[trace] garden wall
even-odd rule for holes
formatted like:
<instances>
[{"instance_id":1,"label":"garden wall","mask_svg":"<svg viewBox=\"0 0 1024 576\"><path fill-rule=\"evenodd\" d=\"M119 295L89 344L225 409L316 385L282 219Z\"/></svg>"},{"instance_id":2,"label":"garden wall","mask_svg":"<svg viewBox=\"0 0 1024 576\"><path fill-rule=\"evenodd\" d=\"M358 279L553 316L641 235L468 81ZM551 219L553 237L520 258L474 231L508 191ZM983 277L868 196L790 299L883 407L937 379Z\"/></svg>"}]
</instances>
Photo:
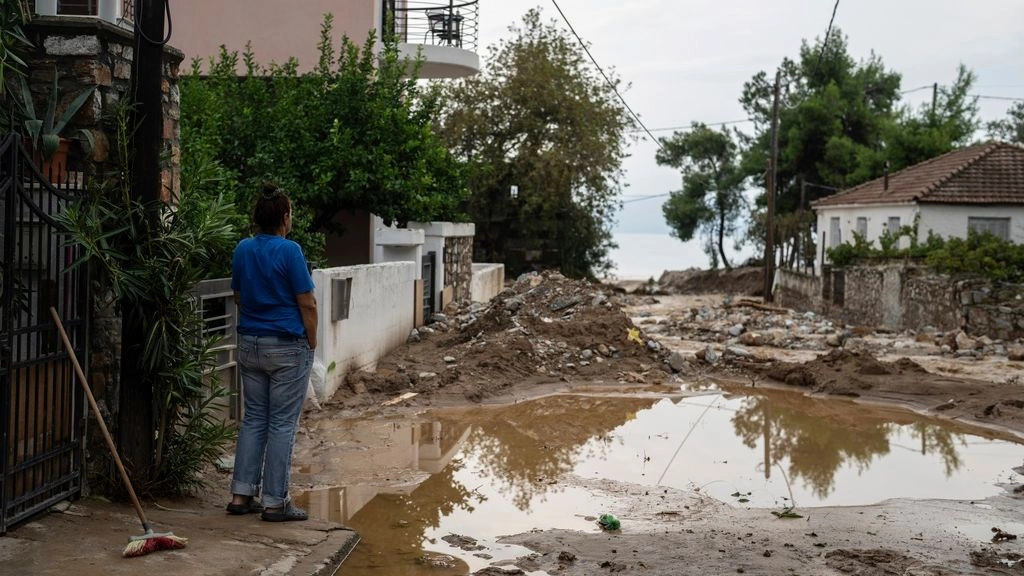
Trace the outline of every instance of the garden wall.
<instances>
[{"instance_id":1,"label":"garden wall","mask_svg":"<svg viewBox=\"0 0 1024 576\"><path fill-rule=\"evenodd\" d=\"M858 266L826 270L823 276L817 277L786 270L779 270L776 287L776 301L785 306L800 310L811 310L836 319L844 324L882 327L895 330L920 329L927 326L944 331L963 329L972 336L988 336L993 339L1010 340L1024 337L1024 285L991 282L986 280L957 278L936 274L923 267L896 265Z\"/></svg>"}]
</instances>

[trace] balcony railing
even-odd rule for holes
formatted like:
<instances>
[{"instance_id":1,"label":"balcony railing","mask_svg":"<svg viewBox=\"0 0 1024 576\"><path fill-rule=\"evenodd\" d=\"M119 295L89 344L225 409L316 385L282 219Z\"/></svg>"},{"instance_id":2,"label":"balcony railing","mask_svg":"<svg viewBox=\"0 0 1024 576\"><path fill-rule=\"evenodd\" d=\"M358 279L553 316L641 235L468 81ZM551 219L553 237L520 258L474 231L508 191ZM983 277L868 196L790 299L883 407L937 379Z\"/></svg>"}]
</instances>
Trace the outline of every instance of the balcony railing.
<instances>
[{"instance_id":1,"label":"balcony railing","mask_svg":"<svg viewBox=\"0 0 1024 576\"><path fill-rule=\"evenodd\" d=\"M479 0L458 1L402 0L385 0L384 20L382 29L389 30L393 18L395 32L400 42L454 47L476 52L478 39Z\"/></svg>"},{"instance_id":2,"label":"balcony railing","mask_svg":"<svg viewBox=\"0 0 1024 576\"><path fill-rule=\"evenodd\" d=\"M29 6L32 13L44 16L74 16L97 17L116 25L131 27L134 19L134 0L29 0Z\"/></svg>"}]
</instances>

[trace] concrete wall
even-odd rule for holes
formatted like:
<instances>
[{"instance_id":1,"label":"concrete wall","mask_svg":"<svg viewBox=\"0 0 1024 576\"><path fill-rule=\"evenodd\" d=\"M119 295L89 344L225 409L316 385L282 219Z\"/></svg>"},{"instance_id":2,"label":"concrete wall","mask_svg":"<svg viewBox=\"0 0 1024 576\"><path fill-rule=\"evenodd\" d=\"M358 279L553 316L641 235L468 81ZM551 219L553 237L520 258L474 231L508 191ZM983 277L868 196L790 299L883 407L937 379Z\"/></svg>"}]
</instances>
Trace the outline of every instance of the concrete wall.
<instances>
[{"instance_id":1,"label":"concrete wall","mask_svg":"<svg viewBox=\"0 0 1024 576\"><path fill-rule=\"evenodd\" d=\"M397 228L393 226L386 226L380 217L372 216L374 252L372 263L378 263L408 261L420 264L422 260L424 238L424 231L420 229L402 228Z\"/></svg>"},{"instance_id":2,"label":"concrete wall","mask_svg":"<svg viewBox=\"0 0 1024 576\"><path fill-rule=\"evenodd\" d=\"M218 54L221 45L225 45L228 50L242 52L250 41L258 63L264 64L275 63L284 64L291 56L298 59L301 71L307 71L317 65L319 56L317 46L321 24L325 13L331 13L334 17L333 38L337 49L343 34L362 46L369 31L378 29L382 18L382 0L304 0L286 3L246 0L177 0L171 4L175 25L172 44L184 53L188 62L197 57L204 61ZM244 72L244 64L239 61L239 72Z\"/></svg>"},{"instance_id":3,"label":"concrete wall","mask_svg":"<svg viewBox=\"0 0 1024 576\"><path fill-rule=\"evenodd\" d=\"M474 263L472 266L472 277L470 290L472 302L477 302L484 303L488 302L504 288L504 264L482 263Z\"/></svg>"},{"instance_id":4,"label":"concrete wall","mask_svg":"<svg viewBox=\"0 0 1024 576\"><path fill-rule=\"evenodd\" d=\"M405 342L414 325L414 292L419 266L411 261L390 263L333 268L313 271L316 297L319 309L317 363L325 368L334 363L334 369L326 373L321 381L315 377L314 382L318 398L325 400L330 398L350 371L375 367L378 360ZM332 279L351 278L351 293L347 319L332 321Z\"/></svg>"}]
</instances>

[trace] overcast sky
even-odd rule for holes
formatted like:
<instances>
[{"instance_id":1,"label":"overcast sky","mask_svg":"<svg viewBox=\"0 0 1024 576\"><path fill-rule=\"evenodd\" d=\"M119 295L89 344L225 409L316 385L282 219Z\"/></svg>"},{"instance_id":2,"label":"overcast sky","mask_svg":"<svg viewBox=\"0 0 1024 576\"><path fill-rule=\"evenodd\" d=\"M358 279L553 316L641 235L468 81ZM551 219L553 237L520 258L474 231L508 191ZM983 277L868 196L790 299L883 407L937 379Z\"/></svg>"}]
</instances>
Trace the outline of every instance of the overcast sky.
<instances>
[{"instance_id":1,"label":"overcast sky","mask_svg":"<svg viewBox=\"0 0 1024 576\"><path fill-rule=\"evenodd\" d=\"M655 129L688 125L691 121L720 122L745 118L738 101L743 83L760 70L773 71L785 56L796 58L801 40L824 36L835 0L556 0L601 67L612 69L631 87L622 93L628 104L657 137L672 135ZM861 60L875 50L889 68L902 74L902 89L953 81L958 63L964 63L977 74L976 94L1024 98L1024 0L841 0L834 22L848 37L851 55ZM626 197L666 193L680 186L678 172L655 164L656 145L646 138L629 147L631 156L625 163ZM480 0L480 51L509 34L507 29L530 8L539 6L545 19L561 19L551 0ZM619 218L619 231L668 231L659 213L663 198L629 203ZM1012 102L986 99L979 100L982 121L1002 117ZM930 100L929 89L905 96L907 103L918 104Z\"/></svg>"}]
</instances>

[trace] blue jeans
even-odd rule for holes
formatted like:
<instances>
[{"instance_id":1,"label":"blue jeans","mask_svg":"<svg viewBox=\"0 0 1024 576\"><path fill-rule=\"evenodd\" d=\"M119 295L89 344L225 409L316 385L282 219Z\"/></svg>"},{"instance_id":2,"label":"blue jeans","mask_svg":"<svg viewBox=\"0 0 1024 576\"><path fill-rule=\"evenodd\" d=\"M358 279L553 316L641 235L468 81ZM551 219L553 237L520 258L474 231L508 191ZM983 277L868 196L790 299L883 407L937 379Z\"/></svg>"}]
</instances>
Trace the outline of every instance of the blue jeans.
<instances>
[{"instance_id":1,"label":"blue jeans","mask_svg":"<svg viewBox=\"0 0 1024 576\"><path fill-rule=\"evenodd\" d=\"M265 507L275 508L287 505L292 452L300 414L306 395L313 358L313 352L304 338L288 338L272 336L253 336L239 334L239 361L244 401L244 414L237 444L233 478L231 489L233 494L255 496L262 494L262 502Z\"/></svg>"}]
</instances>

